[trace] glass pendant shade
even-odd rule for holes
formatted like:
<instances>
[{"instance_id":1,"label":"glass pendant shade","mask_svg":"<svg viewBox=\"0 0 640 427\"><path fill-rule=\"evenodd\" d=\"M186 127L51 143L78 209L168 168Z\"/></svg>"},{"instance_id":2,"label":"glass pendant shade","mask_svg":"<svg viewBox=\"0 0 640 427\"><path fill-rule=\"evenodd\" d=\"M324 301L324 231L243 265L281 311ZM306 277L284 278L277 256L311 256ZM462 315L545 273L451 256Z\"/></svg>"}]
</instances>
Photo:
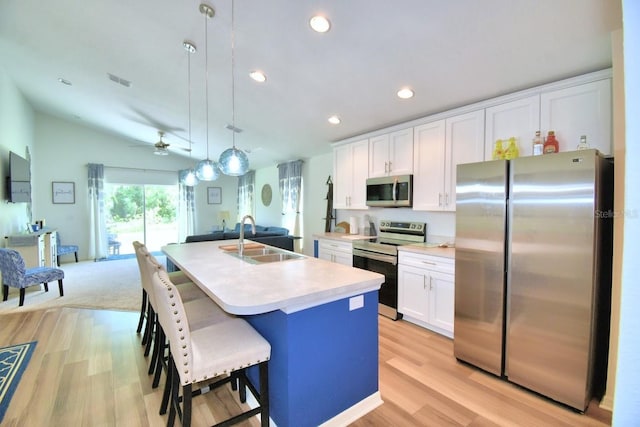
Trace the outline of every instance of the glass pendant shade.
<instances>
[{"instance_id":1,"label":"glass pendant shade","mask_svg":"<svg viewBox=\"0 0 640 427\"><path fill-rule=\"evenodd\" d=\"M207 158L207 159L201 161L197 164L195 172L197 178L201 181L212 181L216 180L219 176L220 172L216 163L211 160Z\"/></svg>"},{"instance_id":2,"label":"glass pendant shade","mask_svg":"<svg viewBox=\"0 0 640 427\"><path fill-rule=\"evenodd\" d=\"M233 147L226 150L220 155L219 164L220 169L225 175L236 176L241 176L248 172L249 168L249 161L247 155L241 150Z\"/></svg>"},{"instance_id":3,"label":"glass pendant shade","mask_svg":"<svg viewBox=\"0 0 640 427\"><path fill-rule=\"evenodd\" d=\"M195 169L187 169L189 170L185 170L181 171L181 173L180 180L183 185L192 187L198 184L199 181L195 173Z\"/></svg>"}]
</instances>

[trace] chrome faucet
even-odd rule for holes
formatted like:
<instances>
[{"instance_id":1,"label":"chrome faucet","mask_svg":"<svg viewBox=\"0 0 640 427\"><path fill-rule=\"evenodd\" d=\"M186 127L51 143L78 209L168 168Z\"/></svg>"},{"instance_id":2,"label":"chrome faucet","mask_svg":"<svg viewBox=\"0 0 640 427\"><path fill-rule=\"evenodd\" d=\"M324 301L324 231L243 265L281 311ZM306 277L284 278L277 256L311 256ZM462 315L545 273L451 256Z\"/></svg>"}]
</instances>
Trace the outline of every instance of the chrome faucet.
<instances>
[{"instance_id":1,"label":"chrome faucet","mask_svg":"<svg viewBox=\"0 0 640 427\"><path fill-rule=\"evenodd\" d=\"M241 258L243 256L244 248L244 231L245 227L244 227L246 218L247 219L249 219L252 225L252 232L255 236L256 232L255 221L253 217L250 215L246 215L241 219L241 224L238 245L238 254Z\"/></svg>"}]
</instances>

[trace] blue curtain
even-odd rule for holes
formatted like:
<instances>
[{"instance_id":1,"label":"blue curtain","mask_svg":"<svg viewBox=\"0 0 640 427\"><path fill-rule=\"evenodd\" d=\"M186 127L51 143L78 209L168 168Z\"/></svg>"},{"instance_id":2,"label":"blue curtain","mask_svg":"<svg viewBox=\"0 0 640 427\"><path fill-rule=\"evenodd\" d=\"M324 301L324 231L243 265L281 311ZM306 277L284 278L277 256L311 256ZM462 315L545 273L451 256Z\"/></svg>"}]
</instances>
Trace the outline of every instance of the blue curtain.
<instances>
[{"instance_id":1,"label":"blue curtain","mask_svg":"<svg viewBox=\"0 0 640 427\"><path fill-rule=\"evenodd\" d=\"M90 224L88 256L96 260L108 257L108 244L104 203L104 166L101 164L88 164L88 178L89 214Z\"/></svg>"},{"instance_id":2,"label":"blue curtain","mask_svg":"<svg viewBox=\"0 0 640 427\"><path fill-rule=\"evenodd\" d=\"M302 182L302 170L303 160L297 160L278 165L279 175L279 188L281 196L283 221L283 226L291 230L291 234L298 236L302 236L301 223L302 222L300 209ZM296 245L300 244L301 240L296 240ZM296 251L303 249L296 246Z\"/></svg>"},{"instance_id":3,"label":"blue curtain","mask_svg":"<svg viewBox=\"0 0 640 427\"><path fill-rule=\"evenodd\" d=\"M179 177L179 192L178 215L179 241L184 242L187 236L195 234L196 213L195 206L195 194L194 187L184 185L180 177L186 170L178 171Z\"/></svg>"},{"instance_id":4,"label":"blue curtain","mask_svg":"<svg viewBox=\"0 0 640 427\"><path fill-rule=\"evenodd\" d=\"M239 177L238 186L238 216L236 222L239 222L244 215L250 215L255 216L254 207L254 198L255 176L255 171L251 170L244 175Z\"/></svg>"}]
</instances>

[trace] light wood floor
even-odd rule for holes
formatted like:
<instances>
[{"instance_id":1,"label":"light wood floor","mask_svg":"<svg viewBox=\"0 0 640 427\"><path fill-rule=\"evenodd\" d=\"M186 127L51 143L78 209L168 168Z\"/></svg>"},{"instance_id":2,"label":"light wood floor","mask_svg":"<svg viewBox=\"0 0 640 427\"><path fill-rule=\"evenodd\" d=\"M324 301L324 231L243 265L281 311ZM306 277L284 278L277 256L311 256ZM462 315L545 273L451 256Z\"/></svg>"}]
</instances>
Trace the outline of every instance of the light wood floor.
<instances>
[{"instance_id":1,"label":"light wood floor","mask_svg":"<svg viewBox=\"0 0 640 427\"><path fill-rule=\"evenodd\" d=\"M3 421L2 426L163 426L167 419L158 415L161 389L152 390L147 372L147 360L143 356L139 337L135 332L138 313L66 308L0 315L0 346L38 340L37 347L14 395ZM369 426L596 426L610 425L612 415L592 404L587 415L581 415L529 392L457 362L452 354L452 341L403 321L395 322L380 316L380 388L384 404L352 425L356 427ZM194 399L194 426L205 426L240 410L235 397L226 388ZM254 420L240 425L259 425Z\"/></svg>"}]
</instances>

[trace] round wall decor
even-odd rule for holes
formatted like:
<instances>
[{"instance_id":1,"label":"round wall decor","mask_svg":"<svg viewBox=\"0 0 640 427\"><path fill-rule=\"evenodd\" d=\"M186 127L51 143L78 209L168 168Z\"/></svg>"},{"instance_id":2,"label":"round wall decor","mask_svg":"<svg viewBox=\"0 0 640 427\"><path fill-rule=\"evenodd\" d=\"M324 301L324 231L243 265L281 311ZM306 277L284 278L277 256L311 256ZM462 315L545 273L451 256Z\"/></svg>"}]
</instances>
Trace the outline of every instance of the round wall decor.
<instances>
[{"instance_id":1,"label":"round wall decor","mask_svg":"<svg viewBox=\"0 0 640 427\"><path fill-rule=\"evenodd\" d=\"M261 193L261 199L264 206L268 206L271 204L272 198L272 189L270 185L269 184L265 184L262 188Z\"/></svg>"}]
</instances>

